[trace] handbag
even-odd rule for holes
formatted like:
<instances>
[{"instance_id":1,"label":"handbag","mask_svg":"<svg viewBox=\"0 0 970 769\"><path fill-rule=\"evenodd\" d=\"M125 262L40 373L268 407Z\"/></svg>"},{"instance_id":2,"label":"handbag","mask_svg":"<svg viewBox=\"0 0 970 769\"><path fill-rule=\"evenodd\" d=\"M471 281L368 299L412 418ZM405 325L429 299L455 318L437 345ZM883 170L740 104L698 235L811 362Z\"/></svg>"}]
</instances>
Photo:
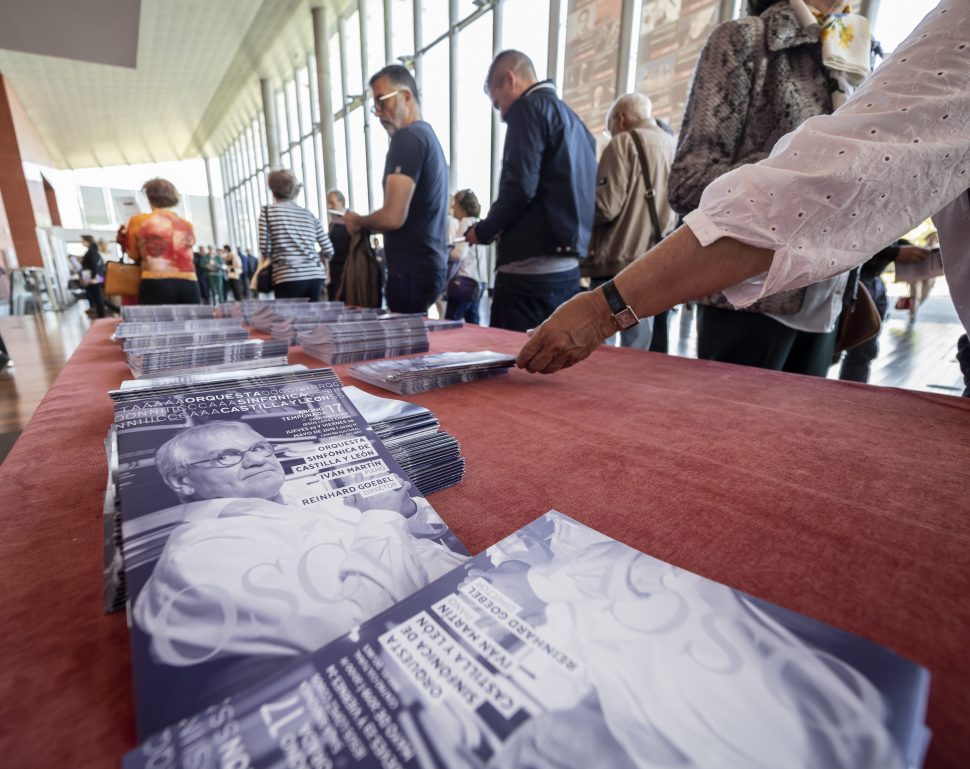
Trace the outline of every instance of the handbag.
<instances>
[{"instance_id":1,"label":"handbag","mask_svg":"<svg viewBox=\"0 0 970 769\"><path fill-rule=\"evenodd\" d=\"M138 296L141 282L141 270L139 265L111 261L106 264L106 272L104 282L104 292L109 296L121 295L126 296Z\"/></svg>"},{"instance_id":2,"label":"handbag","mask_svg":"<svg viewBox=\"0 0 970 769\"><path fill-rule=\"evenodd\" d=\"M260 232L263 232L263 223L265 222L266 243L260 242L260 250L265 249L266 256L258 268L253 279L253 286L258 293L271 293L273 290L273 269L271 249L271 230L268 215L268 206L264 205L261 209L260 222Z\"/></svg>"},{"instance_id":3,"label":"handbag","mask_svg":"<svg viewBox=\"0 0 970 769\"><path fill-rule=\"evenodd\" d=\"M840 317L835 345L835 359L844 351L858 346L878 335L881 329L882 321L880 314L873 299L865 285L859 281L854 302L849 306L845 307Z\"/></svg>"},{"instance_id":4,"label":"handbag","mask_svg":"<svg viewBox=\"0 0 970 769\"><path fill-rule=\"evenodd\" d=\"M254 278L255 286L258 293L269 293L273 291L273 265L271 259L265 259L258 269Z\"/></svg>"}]
</instances>

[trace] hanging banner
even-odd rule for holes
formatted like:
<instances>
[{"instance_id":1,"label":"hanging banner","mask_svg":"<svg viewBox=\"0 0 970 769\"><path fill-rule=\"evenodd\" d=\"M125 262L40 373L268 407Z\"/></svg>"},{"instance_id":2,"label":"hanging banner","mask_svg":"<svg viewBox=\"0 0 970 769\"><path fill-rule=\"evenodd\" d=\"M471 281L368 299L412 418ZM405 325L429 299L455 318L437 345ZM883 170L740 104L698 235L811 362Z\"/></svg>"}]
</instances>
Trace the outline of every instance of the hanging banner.
<instances>
[{"instance_id":1,"label":"hanging banner","mask_svg":"<svg viewBox=\"0 0 970 769\"><path fill-rule=\"evenodd\" d=\"M693 72L703 46L711 32L720 20L721 0L643 0L641 20L637 76L637 90L652 99L654 116L665 120L677 131L681 123Z\"/></svg>"},{"instance_id":2,"label":"hanging banner","mask_svg":"<svg viewBox=\"0 0 970 769\"><path fill-rule=\"evenodd\" d=\"M598 137L606 128L605 115L614 99L617 85L620 28L621 24L622 0L570 0L567 19L563 97L567 104L580 116L594 136Z\"/></svg>"}]
</instances>

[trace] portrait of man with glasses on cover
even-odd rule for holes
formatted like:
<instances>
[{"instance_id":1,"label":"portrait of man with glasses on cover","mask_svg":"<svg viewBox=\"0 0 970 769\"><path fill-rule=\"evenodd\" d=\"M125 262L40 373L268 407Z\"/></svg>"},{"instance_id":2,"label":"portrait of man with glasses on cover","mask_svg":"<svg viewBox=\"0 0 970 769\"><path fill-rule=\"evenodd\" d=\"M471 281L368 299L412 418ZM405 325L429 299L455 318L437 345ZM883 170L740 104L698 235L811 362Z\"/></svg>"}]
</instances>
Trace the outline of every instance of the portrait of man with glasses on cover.
<instances>
[{"instance_id":1,"label":"portrait of man with glasses on cover","mask_svg":"<svg viewBox=\"0 0 970 769\"><path fill-rule=\"evenodd\" d=\"M129 581L132 625L143 635L143 673L178 691L171 704L158 705L169 720L191 711L193 701L211 700L297 655L315 650L467 560L465 555L442 544L448 529L426 501L411 490L411 484L393 472L362 435L270 440L244 419L214 419L181 429L154 452L154 473L146 465L140 475L141 494L155 493L145 504L153 511L125 523L126 570L141 566L140 577ZM328 470L313 469L308 457L315 444L319 456L336 457ZM175 506L158 479L180 500Z\"/></svg>"}]
</instances>

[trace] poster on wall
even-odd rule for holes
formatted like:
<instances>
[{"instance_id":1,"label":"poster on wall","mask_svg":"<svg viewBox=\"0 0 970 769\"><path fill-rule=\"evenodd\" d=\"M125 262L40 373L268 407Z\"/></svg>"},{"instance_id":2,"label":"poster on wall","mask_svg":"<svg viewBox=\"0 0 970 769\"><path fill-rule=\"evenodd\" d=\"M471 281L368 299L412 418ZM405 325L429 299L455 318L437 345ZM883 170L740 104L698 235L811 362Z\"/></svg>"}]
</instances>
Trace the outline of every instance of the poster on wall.
<instances>
[{"instance_id":1,"label":"poster on wall","mask_svg":"<svg viewBox=\"0 0 970 769\"><path fill-rule=\"evenodd\" d=\"M652 98L654 116L665 120L677 131L682 120L693 72L703 46L711 32L720 20L721 0L643 0L641 20L637 74L637 90Z\"/></svg>"},{"instance_id":2,"label":"poster on wall","mask_svg":"<svg viewBox=\"0 0 970 769\"><path fill-rule=\"evenodd\" d=\"M570 0L567 19L563 97L566 102L581 118L594 136L601 134L606 128L605 116L615 96L617 79L622 0Z\"/></svg>"}]
</instances>

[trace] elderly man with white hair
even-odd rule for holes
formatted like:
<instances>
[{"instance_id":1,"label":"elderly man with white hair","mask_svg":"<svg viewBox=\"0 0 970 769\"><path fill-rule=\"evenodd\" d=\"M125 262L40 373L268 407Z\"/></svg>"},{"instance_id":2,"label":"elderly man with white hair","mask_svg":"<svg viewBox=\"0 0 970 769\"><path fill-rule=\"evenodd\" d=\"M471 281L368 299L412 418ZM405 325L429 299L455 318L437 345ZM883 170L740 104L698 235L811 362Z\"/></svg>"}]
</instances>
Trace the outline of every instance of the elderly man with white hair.
<instances>
[{"instance_id":1,"label":"elderly man with white hair","mask_svg":"<svg viewBox=\"0 0 970 769\"><path fill-rule=\"evenodd\" d=\"M277 456L278 448L243 421L215 420L185 429L158 449L155 460L158 472L182 502L177 509L158 512L160 522L177 512L180 520L168 538L147 582L133 597L133 622L151 637L151 653L156 663L183 668L228 657L296 655L313 651L461 564L466 559L424 535L441 520L424 499L408 495L409 483L398 480L381 493L352 492L341 499L305 503L284 486L290 479ZM381 481L381 477L348 474L343 479L349 487L363 481ZM149 534L158 538L157 526Z\"/></svg>"},{"instance_id":2,"label":"elderly man with white hair","mask_svg":"<svg viewBox=\"0 0 970 769\"><path fill-rule=\"evenodd\" d=\"M589 257L581 266L582 274L591 278L591 290L600 287L675 228L677 217L667 199L667 184L676 147L673 137L663 130L652 117L652 103L646 95L631 92L618 98L607 113L607 127L612 137L598 164L594 224ZM620 346L649 349L652 333L652 318L644 318L636 325L622 331L607 342L619 338Z\"/></svg>"}]
</instances>

